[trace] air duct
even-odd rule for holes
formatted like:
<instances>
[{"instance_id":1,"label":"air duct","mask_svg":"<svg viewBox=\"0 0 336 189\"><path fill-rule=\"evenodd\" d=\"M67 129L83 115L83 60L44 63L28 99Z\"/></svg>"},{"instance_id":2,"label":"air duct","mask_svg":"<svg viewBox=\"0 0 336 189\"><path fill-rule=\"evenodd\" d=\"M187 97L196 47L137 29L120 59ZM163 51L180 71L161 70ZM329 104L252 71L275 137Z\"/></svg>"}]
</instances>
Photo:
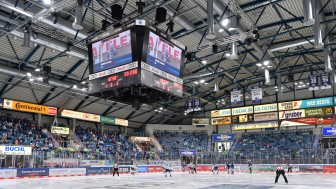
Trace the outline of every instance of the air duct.
<instances>
[{"instance_id":1,"label":"air duct","mask_svg":"<svg viewBox=\"0 0 336 189\"><path fill-rule=\"evenodd\" d=\"M330 55L329 50L328 48L324 48L323 50L324 54L325 64L325 71L327 72L331 72L333 69L332 68Z\"/></svg>"},{"instance_id":2,"label":"air duct","mask_svg":"<svg viewBox=\"0 0 336 189\"><path fill-rule=\"evenodd\" d=\"M314 25L315 21L313 15L313 1L315 0L302 0L304 16L303 25L306 26L310 26Z\"/></svg>"},{"instance_id":3,"label":"air duct","mask_svg":"<svg viewBox=\"0 0 336 189\"><path fill-rule=\"evenodd\" d=\"M289 43L284 44L280 44L280 45L269 48L268 51L271 52L277 51L290 48L293 47L299 46L311 43L314 43L315 42L314 38L308 38L308 40L306 39L294 41L292 41Z\"/></svg>"},{"instance_id":4,"label":"air duct","mask_svg":"<svg viewBox=\"0 0 336 189\"><path fill-rule=\"evenodd\" d=\"M82 24L81 26L82 22L82 18L83 4L83 0L77 0L76 13L74 23L72 25L73 28L77 30L82 30L83 28Z\"/></svg>"},{"instance_id":5,"label":"air duct","mask_svg":"<svg viewBox=\"0 0 336 189\"><path fill-rule=\"evenodd\" d=\"M317 49L319 49L323 48L324 44L323 43L322 31L320 23L320 16L319 12L320 8L319 0L311 0L314 2L313 5L313 10L315 21L314 28L314 32L315 46L313 46Z\"/></svg>"},{"instance_id":6,"label":"air duct","mask_svg":"<svg viewBox=\"0 0 336 189\"><path fill-rule=\"evenodd\" d=\"M207 26L207 35L206 37L208 40L212 40L216 38L216 36L214 32L214 23L213 6L213 0L207 0L207 23L208 21Z\"/></svg>"},{"instance_id":7,"label":"air duct","mask_svg":"<svg viewBox=\"0 0 336 189\"><path fill-rule=\"evenodd\" d=\"M268 69L265 69L265 85L270 85L271 83L270 78L270 74Z\"/></svg>"},{"instance_id":8,"label":"air duct","mask_svg":"<svg viewBox=\"0 0 336 189\"><path fill-rule=\"evenodd\" d=\"M237 42L232 42L231 49L231 54L229 58L232 59L237 59L238 58L237 49Z\"/></svg>"},{"instance_id":9,"label":"air duct","mask_svg":"<svg viewBox=\"0 0 336 189\"><path fill-rule=\"evenodd\" d=\"M215 81L214 92L220 91L219 90L219 84L218 79L218 75L215 76Z\"/></svg>"}]
</instances>

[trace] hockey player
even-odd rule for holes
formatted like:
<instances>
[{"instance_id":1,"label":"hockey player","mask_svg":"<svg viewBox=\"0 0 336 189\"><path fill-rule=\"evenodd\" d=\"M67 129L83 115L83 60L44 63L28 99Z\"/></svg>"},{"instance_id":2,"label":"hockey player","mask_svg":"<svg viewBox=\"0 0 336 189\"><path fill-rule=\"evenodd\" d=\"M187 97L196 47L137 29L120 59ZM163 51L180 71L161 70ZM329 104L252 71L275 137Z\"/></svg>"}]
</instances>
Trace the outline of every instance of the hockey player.
<instances>
[{"instance_id":1,"label":"hockey player","mask_svg":"<svg viewBox=\"0 0 336 189\"><path fill-rule=\"evenodd\" d=\"M234 174L234 165L232 161L230 168L231 166L231 174Z\"/></svg>"},{"instance_id":2,"label":"hockey player","mask_svg":"<svg viewBox=\"0 0 336 189\"><path fill-rule=\"evenodd\" d=\"M226 174L230 174L230 166L231 166L228 162L226 165L228 173Z\"/></svg>"},{"instance_id":3,"label":"hockey player","mask_svg":"<svg viewBox=\"0 0 336 189\"><path fill-rule=\"evenodd\" d=\"M289 165L289 163L286 164L288 168L287 173L292 173L292 167L293 166Z\"/></svg>"},{"instance_id":4,"label":"hockey player","mask_svg":"<svg viewBox=\"0 0 336 189\"><path fill-rule=\"evenodd\" d=\"M288 181L286 175L285 177L285 172L284 168L280 165L279 164L276 170L276 174L275 183L278 183L278 179L280 176L281 175L282 175L286 183L288 184Z\"/></svg>"},{"instance_id":5,"label":"hockey player","mask_svg":"<svg viewBox=\"0 0 336 189\"><path fill-rule=\"evenodd\" d=\"M118 163L118 162L119 161L115 162L113 170L113 178L115 175L116 172L119 178L119 176Z\"/></svg>"},{"instance_id":6,"label":"hockey player","mask_svg":"<svg viewBox=\"0 0 336 189\"><path fill-rule=\"evenodd\" d=\"M187 164L184 160L182 163L182 172L184 172L187 166Z\"/></svg>"},{"instance_id":7,"label":"hockey player","mask_svg":"<svg viewBox=\"0 0 336 189\"><path fill-rule=\"evenodd\" d=\"M214 175L215 173L216 171L218 175L219 172L218 167L218 164L216 163L213 164L213 168L212 171Z\"/></svg>"},{"instance_id":8,"label":"hockey player","mask_svg":"<svg viewBox=\"0 0 336 189\"><path fill-rule=\"evenodd\" d=\"M130 167L130 171L132 175L136 175L134 174L137 173L137 165L133 165Z\"/></svg>"},{"instance_id":9,"label":"hockey player","mask_svg":"<svg viewBox=\"0 0 336 189\"><path fill-rule=\"evenodd\" d=\"M248 167L251 174L252 172L252 164L251 160L248 160Z\"/></svg>"},{"instance_id":10,"label":"hockey player","mask_svg":"<svg viewBox=\"0 0 336 189\"><path fill-rule=\"evenodd\" d=\"M171 165L167 164L165 165L163 165L163 172L165 173L165 177L167 177L167 173L171 174L170 175L170 177L172 177L171 173L172 169L171 170Z\"/></svg>"},{"instance_id":11,"label":"hockey player","mask_svg":"<svg viewBox=\"0 0 336 189\"><path fill-rule=\"evenodd\" d=\"M196 171L196 167L191 161L190 164L188 166L189 170L189 174L192 173L198 173Z\"/></svg>"}]
</instances>

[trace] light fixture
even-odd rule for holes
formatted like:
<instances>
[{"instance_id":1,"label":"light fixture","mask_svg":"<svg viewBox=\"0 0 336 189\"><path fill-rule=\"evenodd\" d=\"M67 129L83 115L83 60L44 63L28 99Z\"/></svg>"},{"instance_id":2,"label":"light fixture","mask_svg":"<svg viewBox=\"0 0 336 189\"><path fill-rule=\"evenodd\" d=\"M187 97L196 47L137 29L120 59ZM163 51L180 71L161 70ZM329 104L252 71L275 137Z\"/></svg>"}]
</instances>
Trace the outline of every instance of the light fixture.
<instances>
[{"instance_id":1,"label":"light fixture","mask_svg":"<svg viewBox=\"0 0 336 189\"><path fill-rule=\"evenodd\" d=\"M225 29L220 28L218 32L220 33L225 31L223 30Z\"/></svg>"},{"instance_id":2,"label":"light fixture","mask_svg":"<svg viewBox=\"0 0 336 189\"><path fill-rule=\"evenodd\" d=\"M32 75L29 71L27 74L28 77L31 77Z\"/></svg>"},{"instance_id":3,"label":"light fixture","mask_svg":"<svg viewBox=\"0 0 336 189\"><path fill-rule=\"evenodd\" d=\"M35 80L33 78L29 78L30 83L31 82Z\"/></svg>"},{"instance_id":4,"label":"light fixture","mask_svg":"<svg viewBox=\"0 0 336 189\"><path fill-rule=\"evenodd\" d=\"M204 64L207 64L207 61L206 60L202 60L203 65Z\"/></svg>"},{"instance_id":5,"label":"light fixture","mask_svg":"<svg viewBox=\"0 0 336 189\"><path fill-rule=\"evenodd\" d=\"M197 81L195 81L194 84L196 84L196 85L200 83Z\"/></svg>"},{"instance_id":6,"label":"light fixture","mask_svg":"<svg viewBox=\"0 0 336 189\"><path fill-rule=\"evenodd\" d=\"M247 99L250 97L246 96L244 97Z\"/></svg>"},{"instance_id":7,"label":"light fixture","mask_svg":"<svg viewBox=\"0 0 336 189\"><path fill-rule=\"evenodd\" d=\"M84 91L88 90L85 88L80 89L83 91Z\"/></svg>"},{"instance_id":8,"label":"light fixture","mask_svg":"<svg viewBox=\"0 0 336 189\"><path fill-rule=\"evenodd\" d=\"M255 64L259 67L261 67L263 65L260 63Z\"/></svg>"},{"instance_id":9,"label":"light fixture","mask_svg":"<svg viewBox=\"0 0 336 189\"><path fill-rule=\"evenodd\" d=\"M272 65L268 65L267 68L272 68L273 66Z\"/></svg>"},{"instance_id":10,"label":"light fixture","mask_svg":"<svg viewBox=\"0 0 336 189\"><path fill-rule=\"evenodd\" d=\"M81 84L86 84L86 81L82 81Z\"/></svg>"},{"instance_id":11,"label":"light fixture","mask_svg":"<svg viewBox=\"0 0 336 189\"><path fill-rule=\"evenodd\" d=\"M227 57L230 57L230 53L225 53L226 58Z\"/></svg>"},{"instance_id":12,"label":"light fixture","mask_svg":"<svg viewBox=\"0 0 336 189\"><path fill-rule=\"evenodd\" d=\"M201 79L200 82L202 84L206 81L203 79Z\"/></svg>"},{"instance_id":13,"label":"light fixture","mask_svg":"<svg viewBox=\"0 0 336 189\"><path fill-rule=\"evenodd\" d=\"M78 88L77 85L73 85L73 88L76 89Z\"/></svg>"},{"instance_id":14,"label":"light fixture","mask_svg":"<svg viewBox=\"0 0 336 189\"><path fill-rule=\"evenodd\" d=\"M223 27L227 27L228 23L229 23L229 19L223 19L220 23Z\"/></svg>"},{"instance_id":15,"label":"light fixture","mask_svg":"<svg viewBox=\"0 0 336 189\"><path fill-rule=\"evenodd\" d=\"M43 77L39 76L38 79L39 81L43 81Z\"/></svg>"},{"instance_id":16,"label":"light fixture","mask_svg":"<svg viewBox=\"0 0 336 189\"><path fill-rule=\"evenodd\" d=\"M265 66L269 65L269 60L265 60L263 63L264 67Z\"/></svg>"},{"instance_id":17,"label":"light fixture","mask_svg":"<svg viewBox=\"0 0 336 189\"><path fill-rule=\"evenodd\" d=\"M277 89L278 87L277 86L273 87Z\"/></svg>"},{"instance_id":18,"label":"light fixture","mask_svg":"<svg viewBox=\"0 0 336 189\"><path fill-rule=\"evenodd\" d=\"M306 40L305 40L294 43L287 45L276 47L271 48L267 51L272 52L277 51L290 48L293 47L304 45L309 43L313 43L316 41L313 39L308 40L310 41Z\"/></svg>"},{"instance_id":19,"label":"light fixture","mask_svg":"<svg viewBox=\"0 0 336 189\"><path fill-rule=\"evenodd\" d=\"M35 72L40 72L41 70L38 66L35 70Z\"/></svg>"},{"instance_id":20,"label":"light fixture","mask_svg":"<svg viewBox=\"0 0 336 189\"><path fill-rule=\"evenodd\" d=\"M163 107L160 107L160 110L163 110Z\"/></svg>"},{"instance_id":21,"label":"light fixture","mask_svg":"<svg viewBox=\"0 0 336 189\"><path fill-rule=\"evenodd\" d=\"M76 9L75 19L72 25L73 28L77 30L82 30L83 28L82 24L81 26L82 22L82 18L83 4L83 0L77 0L77 4Z\"/></svg>"},{"instance_id":22,"label":"light fixture","mask_svg":"<svg viewBox=\"0 0 336 189\"><path fill-rule=\"evenodd\" d=\"M43 3L47 5L51 5L53 2L53 0L43 0Z\"/></svg>"}]
</instances>

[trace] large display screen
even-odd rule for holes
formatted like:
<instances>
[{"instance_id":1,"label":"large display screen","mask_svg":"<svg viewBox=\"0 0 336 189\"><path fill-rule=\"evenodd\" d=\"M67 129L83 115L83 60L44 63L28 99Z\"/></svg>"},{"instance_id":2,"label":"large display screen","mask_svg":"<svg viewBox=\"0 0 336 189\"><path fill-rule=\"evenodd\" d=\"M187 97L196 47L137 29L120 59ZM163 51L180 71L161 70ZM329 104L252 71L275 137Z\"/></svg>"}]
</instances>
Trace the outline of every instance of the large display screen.
<instances>
[{"instance_id":1,"label":"large display screen","mask_svg":"<svg viewBox=\"0 0 336 189\"><path fill-rule=\"evenodd\" d=\"M149 38L147 54L146 63L161 70L178 77L180 76L180 72L182 57L182 49L168 42L164 39L160 37L152 32L149 32Z\"/></svg>"},{"instance_id":2,"label":"large display screen","mask_svg":"<svg viewBox=\"0 0 336 189\"><path fill-rule=\"evenodd\" d=\"M101 72L102 71L119 66L132 62L132 50L130 30L128 30L115 35L99 41L92 44L92 49L91 47L92 53L93 73Z\"/></svg>"}]
</instances>

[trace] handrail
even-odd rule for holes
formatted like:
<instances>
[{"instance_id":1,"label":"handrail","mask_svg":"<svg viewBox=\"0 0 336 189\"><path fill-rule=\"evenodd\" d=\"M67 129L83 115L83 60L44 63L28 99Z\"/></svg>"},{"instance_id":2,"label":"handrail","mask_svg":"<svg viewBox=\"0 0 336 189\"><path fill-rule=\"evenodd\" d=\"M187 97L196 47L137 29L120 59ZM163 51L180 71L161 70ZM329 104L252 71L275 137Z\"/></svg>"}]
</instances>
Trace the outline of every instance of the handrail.
<instances>
[{"instance_id":1,"label":"handrail","mask_svg":"<svg viewBox=\"0 0 336 189\"><path fill-rule=\"evenodd\" d=\"M48 130L47 129L43 129L42 132L46 134L47 134L47 136L51 138L53 143L54 147L57 148L61 145L60 144L53 134Z\"/></svg>"}]
</instances>

